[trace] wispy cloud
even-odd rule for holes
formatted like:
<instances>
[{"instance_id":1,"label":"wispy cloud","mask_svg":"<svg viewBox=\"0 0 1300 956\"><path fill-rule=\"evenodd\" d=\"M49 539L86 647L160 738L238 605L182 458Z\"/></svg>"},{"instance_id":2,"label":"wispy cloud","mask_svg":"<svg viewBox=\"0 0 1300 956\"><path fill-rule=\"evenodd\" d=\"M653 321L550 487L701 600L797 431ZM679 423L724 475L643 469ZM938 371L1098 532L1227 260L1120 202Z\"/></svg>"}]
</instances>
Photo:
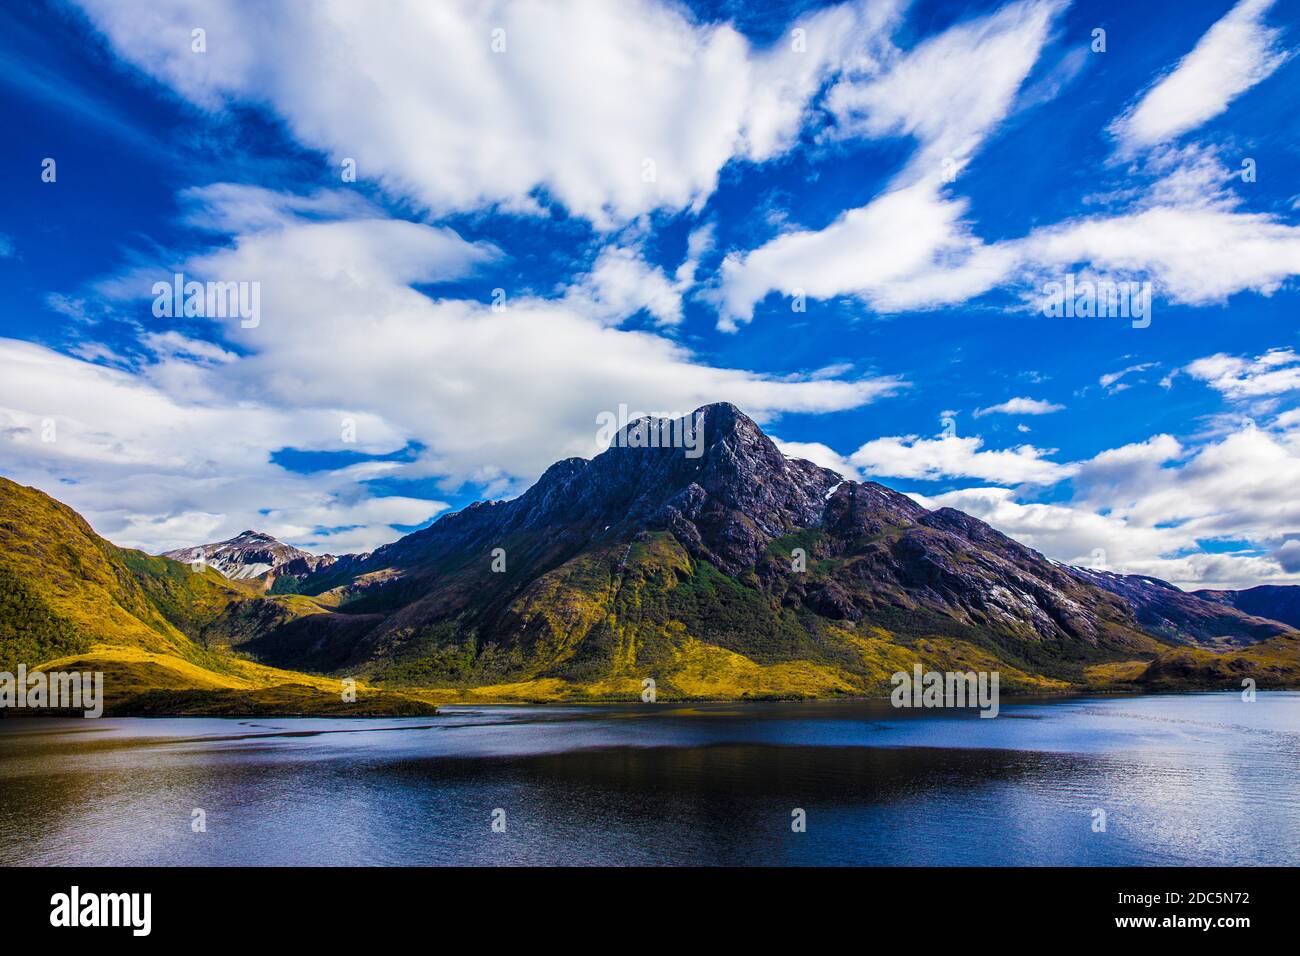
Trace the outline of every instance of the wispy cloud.
<instances>
[{"instance_id":1,"label":"wispy cloud","mask_svg":"<svg viewBox=\"0 0 1300 956\"><path fill-rule=\"evenodd\" d=\"M1232 10L1212 26L1191 52L1142 96L1135 106L1113 123L1111 130L1128 150L1149 147L1176 137L1223 113L1233 100L1274 73L1290 55L1280 45L1281 30L1267 26L1264 19L1275 0L1240 0Z\"/></svg>"},{"instance_id":2,"label":"wispy cloud","mask_svg":"<svg viewBox=\"0 0 1300 956\"><path fill-rule=\"evenodd\" d=\"M977 409L974 413L974 417L979 418L990 414L1029 415L1033 416L1049 414L1063 410L1066 406L1047 401L1023 397L1016 397L1001 403Z\"/></svg>"},{"instance_id":3,"label":"wispy cloud","mask_svg":"<svg viewBox=\"0 0 1300 956\"><path fill-rule=\"evenodd\" d=\"M1103 374L1098 380L1100 387L1110 395L1127 389L1131 386L1123 380L1128 376L1137 374L1157 367L1159 363L1153 362L1144 362L1131 365L1117 371Z\"/></svg>"},{"instance_id":4,"label":"wispy cloud","mask_svg":"<svg viewBox=\"0 0 1300 956\"><path fill-rule=\"evenodd\" d=\"M842 461L853 467L853 473L876 478L899 478L932 481L947 479L972 479L1010 484L1052 485L1071 476L1076 467L1050 461L1052 451L1025 445L1007 449L985 449L983 438L948 436L932 439L912 435L872 439Z\"/></svg>"}]
</instances>

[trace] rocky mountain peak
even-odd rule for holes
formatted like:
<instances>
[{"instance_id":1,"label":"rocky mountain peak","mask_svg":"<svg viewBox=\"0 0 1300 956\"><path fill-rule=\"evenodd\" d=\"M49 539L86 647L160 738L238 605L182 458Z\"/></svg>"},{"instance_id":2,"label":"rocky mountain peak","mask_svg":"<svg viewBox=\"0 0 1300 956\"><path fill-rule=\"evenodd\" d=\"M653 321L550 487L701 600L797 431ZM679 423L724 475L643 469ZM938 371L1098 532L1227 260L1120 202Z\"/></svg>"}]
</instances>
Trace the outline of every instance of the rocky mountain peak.
<instances>
[{"instance_id":1,"label":"rocky mountain peak","mask_svg":"<svg viewBox=\"0 0 1300 956\"><path fill-rule=\"evenodd\" d=\"M246 530L227 540L164 552L163 556L183 562L193 562L199 558L228 578L239 580L255 579L268 575L304 575L332 563L335 559L331 555L319 556L284 543L269 534L251 529Z\"/></svg>"}]
</instances>

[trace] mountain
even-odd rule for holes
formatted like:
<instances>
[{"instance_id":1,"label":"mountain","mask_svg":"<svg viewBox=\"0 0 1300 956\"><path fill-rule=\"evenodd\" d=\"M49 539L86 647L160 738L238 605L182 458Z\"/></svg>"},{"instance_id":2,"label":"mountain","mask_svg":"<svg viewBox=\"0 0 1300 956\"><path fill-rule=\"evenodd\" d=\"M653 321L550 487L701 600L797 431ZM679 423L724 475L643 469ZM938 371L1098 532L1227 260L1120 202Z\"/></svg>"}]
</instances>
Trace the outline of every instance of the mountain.
<instances>
[{"instance_id":1,"label":"mountain","mask_svg":"<svg viewBox=\"0 0 1300 956\"><path fill-rule=\"evenodd\" d=\"M182 567L166 560L119 548L99 537L75 511L35 490L0 478L0 587L4 603L1 670L11 670L16 662L41 660L57 651L67 653L87 650L93 642L140 648L147 652L185 655L193 645L180 629L206 619L227 604L236 590L218 574L169 574Z\"/></svg>"},{"instance_id":2,"label":"mountain","mask_svg":"<svg viewBox=\"0 0 1300 956\"><path fill-rule=\"evenodd\" d=\"M251 530L247 530L225 541L165 552L163 556L179 562L190 563L201 561L227 578L234 580L247 580L263 578L269 587L276 579L285 577L299 579L323 567L327 567L337 559L330 555L318 556L283 543L269 535Z\"/></svg>"},{"instance_id":3,"label":"mountain","mask_svg":"<svg viewBox=\"0 0 1300 956\"><path fill-rule=\"evenodd\" d=\"M1289 623L1280 616L1247 611L1227 597L1250 592L1185 592L1159 579L1072 567L1070 571L1082 580L1122 597L1133 610L1138 621L1148 633L1179 643L1234 646L1248 645L1294 631L1296 623L1294 619ZM1300 606L1292 606L1292 612L1300 610Z\"/></svg>"},{"instance_id":4,"label":"mountain","mask_svg":"<svg viewBox=\"0 0 1300 956\"><path fill-rule=\"evenodd\" d=\"M254 693L270 694L269 708L305 708L304 696L315 692L322 711L337 712L337 677L357 677L378 706L417 707L447 700L639 699L649 679L662 699L884 695L898 670L997 670L1006 692L1237 686L1246 675L1263 687L1300 686L1300 636L1287 625L1144 578L1064 567L953 508L931 511L879 483L851 481L810 462L785 456L755 423L730 404L714 404L676 422L648 418L634 423L595 459L565 458L514 500L476 503L371 553L307 562L302 553L252 531L205 549L206 568L120 549L97 537L71 509L9 481L0 486L0 567L6 599L0 606L0 643L14 659L122 663L136 712L230 712ZM256 684L299 691L250 691Z\"/></svg>"},{"instance_id":5,"label":"mountain","mask_svg":"<svg viewBox=\"0 0 1300 956\"><path fill-rule=\"evenodd\" d=\"M1004 686L1049 688L1134 678L1174 644L1215 645L1225 631L1198 618L1230 620L1236 641L1268 640L1291 630L1188 596L1183 614L1156 619L1109 583L1057 565L975 519L949 508L931 512L878 483L849 481L811 462L785 457L752 420L727 403L697 409L689 449L646 440L683 425L655 419L634 423L599 457L557 461L526 493L511 501L477 503L365 556L347 556L302 578L300 593L338 602L332 613L287 621L240 647L267 663L331 671L356 669L378 682L460 687L490 685L529 697L628 695L647 677L671 694L691 696L879 692L902 662L920 659L939 668L977 662L1002 669Z\"/></svg>"},{"instance_id":6,"label":"mountain","mask_svg":"<svg viewBox=\"0 0 1300 956\"><path fill-rule=\"evenodd\" d=\"M271 668L227 653L223 642L204 640L205 633L229 636L242 608L257 606L279 623L306 613L325 613L318 604L297 596L267 597L242 582L230 581L210 568L194 571L190 566L116 546L98 536L77 512L41 492L0 477L0 671L14 673L18 667L103 672L109 713L194 713L397 712L431 712L430 704L362 688L357 697L363 707L343 708L338 681Z\"/></svg>"},{"instance_id":7,"label":"mountain","mask_svg":"<svg viewBox=\"0 0 1300 956\"><path fill-rule=\"evenodd\" d=\"M1231 591L1202 590L1194 592L1195 596L1204 600L1232 607L1247 614L1271 619L1285 623L1295 628L1300 628L1300 586L1263 585L1243 590Z\"/></svg>"}]
</instances>

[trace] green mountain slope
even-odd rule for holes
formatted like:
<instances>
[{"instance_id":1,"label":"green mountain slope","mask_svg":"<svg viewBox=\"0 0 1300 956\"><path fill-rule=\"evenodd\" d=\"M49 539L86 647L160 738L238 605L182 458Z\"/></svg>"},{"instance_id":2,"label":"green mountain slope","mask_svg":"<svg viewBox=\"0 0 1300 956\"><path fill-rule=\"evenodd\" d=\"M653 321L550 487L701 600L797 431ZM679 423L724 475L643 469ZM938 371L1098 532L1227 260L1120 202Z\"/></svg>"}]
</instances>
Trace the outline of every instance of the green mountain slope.
<instances>
[{"instance_id":1,"label":"green mountain slope","mask_svg":"<svg viewBox=\"0 0 1300 956\"><path fill-rule=\"evenodd\" d=\"M111 644L191 657L197 649L181 628L198 627L241 592L214 572L195 574L187 566L116 547L95 534L77 512L39 492L0 477L0 573L25 595L29 605L77 635L78 642Z\"/></svg>"},{"instance_id":2,"label":"green mountain slope","mask_svg":"<svg viewBox=\"0 0 1300 956\"><path fill-rule=\"evenodd\" d=\"M297 598L265 598L209 569L198 574L185 564L118 547L99 537L74 510L38 491L0 477L0 671L15 672L18 667L104 671L111 712L158 712L139 705L144 696L162 690L192 692L185 705L194 712L203 711L206 693L237 692L249 699L249 713L274 713L301 707L304 699L317 701L308 710L329 709L340 699L338 681L277 670L224 653L221 643L201 646L206 632L224 633L221 624L239 607L261 601L271 608L276 621L310 612ZM228 695L210 699L224 711L231 710ZM419 703L389 695L399 710ZM369 707L382 713L379 696L370 691Z\"/></svg>"}]
</instances>

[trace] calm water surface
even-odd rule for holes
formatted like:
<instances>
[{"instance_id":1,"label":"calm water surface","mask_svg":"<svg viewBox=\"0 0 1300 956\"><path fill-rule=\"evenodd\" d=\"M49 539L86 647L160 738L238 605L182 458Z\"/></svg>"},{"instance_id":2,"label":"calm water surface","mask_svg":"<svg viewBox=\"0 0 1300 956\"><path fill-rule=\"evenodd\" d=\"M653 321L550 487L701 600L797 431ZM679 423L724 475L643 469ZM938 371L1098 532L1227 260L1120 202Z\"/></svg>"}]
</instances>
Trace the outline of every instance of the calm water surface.
<instances>
[{"instance_id":1,"label":"calm water surface","mask_svg":"<svg viewBox=\"0 0 1300 956\"><path fill-rule=\"evenodd\" d=\"M1215 865L1300 864L1300 693L1261 693L1253 704L1230 693L1005 703L996 720L967 713L892 710L886 702L779 703L581 707L458 707L424 719L136 719L0 720L0 864L538 864ZM791 832L792 809L806 811L807 832ZM190 829L194 809L206 811L206 833ZM1093 832L1093 809L1106 810L1106 832ZM505 810L506 832L490 827L495 809Z\"/></svg>"}]
</instances>

